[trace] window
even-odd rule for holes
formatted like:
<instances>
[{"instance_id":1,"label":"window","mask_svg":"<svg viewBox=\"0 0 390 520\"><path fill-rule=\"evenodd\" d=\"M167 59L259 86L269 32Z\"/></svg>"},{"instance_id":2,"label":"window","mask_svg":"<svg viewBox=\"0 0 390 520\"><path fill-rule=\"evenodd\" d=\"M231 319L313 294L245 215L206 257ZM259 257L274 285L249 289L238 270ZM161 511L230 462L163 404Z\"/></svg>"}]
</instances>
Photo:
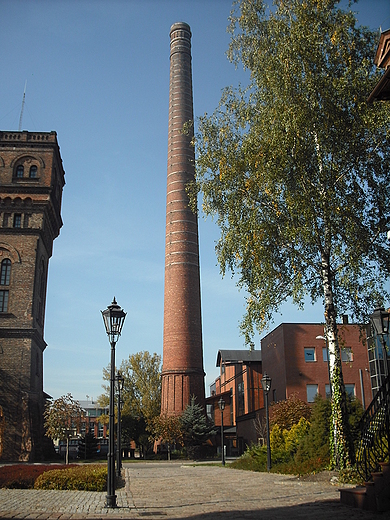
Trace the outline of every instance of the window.
<instances>
[{"instance_id":1,"label":"window","mask_svg":"<svg viewBox=\"0 0 390 520\"><path fill-rule=\"evenodd\" d=\"M9 226L9 224L10 214L8 213L4 213L3 218L3 227L5 227L5 228Z\"/></svg>"},{"instance_id":2,"label":"window","mask_svg":"<svg viewBox=\"0 0 390 520\"><path fill-rule=\"evenodd\" d=\"M7 290L0 290L0 313L6 313L8 309L8 303L9 291Z\"/></svg>"},{"instance_id":3,"label":"window","mask_svg":"<svg viewBox=\"0 0 390 520\"><path fill-rule=\"evenodd\" d=\"M356 394L355 393L355 384L345 384L345 389L347 394L352 398L354 398Z\"/></svg>"},{"instance_id":4,"label":"window","mask_svg":"<svg viewBox=\"0 0 390 520\"><path fill-rule=\"evenodd\" d=\"M5 259L1 262L0 279L0 285L9 285L10 281L11 263L10 259Z\"/></svg>"},{"instance_id":5,"label":"window","mask_svg":"<svg viewBox=\"0 0 390 520\"><path fill-rule=\"evenodd\" d=\"M245 401L244 386L244 382L242 381L238 383L237 388L237 404L238 406L237 415L244 415L245 411Z\"/></svg>"},{"instance_id":6,"label":"window","mask_svg":"<svg viewBox=\"0 0 390 520\"><path fill-rule=\"evenodd\" d=\"M328 362L329 361L328 348L324 347L322 348L323 360L324 362Z\"/></svg>"},{"instance_id":7,"label":"window","mask_svg":"<svg viewBox=\"0 0 390 520\"><path fill-rule=\"evenodd\" d=\"M37 166L34 165L30 167L29 176L31 178L36 178L37 176Z\"/></svg>"},{"instance_id":8,"label":"window","mask_svg":"<svg viewBox=\"0 0 390 520\"><path fill-rule=\"evenodd\" d=\"M318 384L308 384L307 386L306 384L307 390L307 402L310 403L314 402L315 398L315 397L318 393Z\"/></svg>"},{"instance_id":9,"label":"window","mask_svg":"<svg viewBox=\"0 0 390 520\"><path fill-rule=\"evenodd\" d=\"M341 360L344 362L352 362L353 360L352 353L352 349L350 348L342 348L341 351Z\"/></svg>"},{"instance_id":10,"label":"window","mask_svg":"<svg viewBox=\"0 0 390 520\"><path fill-rule=\"evenodd\" d=\"M24 174L24 166L22 165L18 165L16 169L16 178L23 178Z\"/></svg>"},{"instance_id":11,"label":"window","mask_svg":"<svg viewBox=\"0 0 390 520\"><path fill-rule=\"evenodd\" d=\"M331 391L330 384L325 384L325 393L327 398L330 397L331 397Z\"/></svg>"},{"instance_id":12,"label":"window","mask_svg":"<svg viewBox=\"0 0 390 520\"><path fill-rule=\"evenodd\" d=\"M13 227L16 228L21 228L22 216L21 214L14 214Z\"/></svg>"},{"instance_id":13,"label":"window","mask_svg":"<svg viewBox=\"0 0 390 520\"><path fill-rule=\"evenodd\" d=\"M315 352L315 348L313 347L306 347L308 348L304 348L304 354L305 362L312 362L316 361Z\"/></svg>"},{"instance_id":14,"label":"window","mask_svg":"<svg viewBox=\"0 0 390 520\"><path fill-rule=\"evenodd\" d=\"M1 262L0 275L0 286L8 286L10 282L11 264L10 259L5 259ZM6 313L8 310L9 290L0 290L0 313Z\"/></svg>"}]
</instances>

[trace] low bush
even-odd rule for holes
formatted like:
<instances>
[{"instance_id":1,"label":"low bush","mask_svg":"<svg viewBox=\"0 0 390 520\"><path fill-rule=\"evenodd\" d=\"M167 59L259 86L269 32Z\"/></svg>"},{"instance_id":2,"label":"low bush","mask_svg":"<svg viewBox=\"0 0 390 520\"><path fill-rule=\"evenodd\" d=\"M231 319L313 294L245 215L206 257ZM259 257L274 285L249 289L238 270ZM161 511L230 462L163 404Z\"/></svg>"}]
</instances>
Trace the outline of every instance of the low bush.
<instances>
[{"instance_id":1,"label":"low bush","mask_svg":"<svg viewBox=\"0 0 390 520\"><path fill-rule=\"evenodd\" d=\"M107 467L103 465L84 465L58 470L47 471L39 476L36 480L34 486L35 489L55 490L74 490L97 491L105 491L107 488Z\"/></svg>"},{"instance_id":2,"label":"low bush","mask_svg":"<svg viewBox=\"0 0 390 520\"><path fill-rule=\"evenodd\" d=\"M56 469L58 470L65 467L64 465L52 465L44 464L40 465L22 464L16 464L12 465L5 465L0 468L0 488L15 489L32 489L37 478L46 471Z\"/></svg>"},{"instance_id":3,"label":"low bush","mask_svg":"<svg viewBox=\"0 0 390 520\"><path fill-rule=\"evenodd\" d=\"M311 409L310 422L303 415L297 422L297 414L302 408L298 400L281 403L279 412L286 410L293 411L283 423L283 414L276 415L277 421L273 421L273 426L270 432L270 440L272 464L271 472L301 475L315 473L328 468L330 464L330 450L329 446L331 415L331 405L329 399L323 399L318 395ZM265 446L259 446L251 445L246 451L242 457L229 466L235 468L256 471L266 471L267 450ZM361 404L356 400L347 399L347 406L350 431L350 441L352 445L356 443L360 433L358 428L359 420L363 412ZM340 482L358 482L359 478L354 467L340 473ZM289 424L289 428L285 428L280 425Z\"/></svg>"}]
</instances>

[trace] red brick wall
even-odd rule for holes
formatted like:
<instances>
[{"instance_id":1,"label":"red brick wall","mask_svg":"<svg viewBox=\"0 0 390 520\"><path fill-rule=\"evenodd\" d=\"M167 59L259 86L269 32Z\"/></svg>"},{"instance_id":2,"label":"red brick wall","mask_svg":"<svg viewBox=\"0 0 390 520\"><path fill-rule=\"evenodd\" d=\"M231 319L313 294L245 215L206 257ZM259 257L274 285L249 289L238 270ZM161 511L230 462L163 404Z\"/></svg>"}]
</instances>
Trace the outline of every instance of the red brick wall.
<instances>
[{"instance_id":1,"label":"red brick wall","mask_svg":"<svg viewBox=\"0 0 390 520\"><path fill-rule=\"evenodd\" d=\"M280 400L295 394L305 402L307 398L306 384L318 384L318 392L325 397L325 385L329 384L328 365L323 359L323 353L322 349L325 345L325 341L316 339L317 336L323 336L324 329L322 324L295 324L283 323L262 340L263 369L272 377L271 399L276 389L276 400ZM358 325L339 325L340 346L352 348L353 362L342 362L343 375L345 384L354 384L357 398L362 402L362 397L359 368L362 372L366 407L372 398L368 367L368 361L367 348L364 335L362 338ZM315 347L315 362L305 362L304 347Z\"/></svg>"}]
</instances>

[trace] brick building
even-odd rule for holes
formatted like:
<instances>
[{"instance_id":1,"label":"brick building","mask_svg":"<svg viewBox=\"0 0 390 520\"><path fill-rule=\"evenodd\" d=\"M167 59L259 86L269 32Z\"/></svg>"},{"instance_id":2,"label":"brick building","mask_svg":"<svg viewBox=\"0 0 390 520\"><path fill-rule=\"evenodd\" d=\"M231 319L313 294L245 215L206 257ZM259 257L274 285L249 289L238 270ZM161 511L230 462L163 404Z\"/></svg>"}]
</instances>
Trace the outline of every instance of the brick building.
<instances>
[{"instance_id":1,"label":"brick building","mask_svg":"<svg viewBox=\"0 0 390 520\"><path fill-rule=\"evenodd\" d=\"M44 336L45 305L49 259L52 254L53 241L58 235L62 225L61 214L61 203L64 180L64 173L56 132L2 132L0 134L0 460L39 460L43 455L43 412L46 396L43 390L43 353L46 347Z\"/></svg>"},{"instance_id":2,"label":"brick building","mask_svg":"<svg viewBox=\"0 0 390 520\"><path fill-rule=\"evenodd\" d=\"M224 423L227 455L241 454L251 442L256 443L261 435L258 430L259 421L265 414L261 382L262 374L266 372L273 379L269 397L270 404L293 396L312 404L317 393L325 397L330 392L327 349L324 337L324 326L320 324L304 324L282 323L261 340L261 351L238 350L234 351L218 351L217 364L220 368L220 375L210 388L211 396L207 398L208 412L215 422L216 426L221 426L221 414L217 403L221 397L225 400ZM359 399L365 408L372 400L372 382L374 367L370 367L365 331L356 325L346 323L338 326L339 338L341 349L343 377L347 393Z\"/></svg>"},{"instance_id":3,"label":"brick building","mask_svg":"<svg viewBox=\"0 0 390 520\"><path fill-rule=\"evenodd\" d=\"M218 350L216 366L220 368L220 375L210 388L211 394L206 400L207 413L217 427L221 427L221 413L218 402L221 397L225 403L225 408L223 413L224 435L224 442L226 446L226 454L231 457L240 454L245 450L244 438L237 436L237 422L240 417L251 415L264 406L263 395L261 383L262 371L262 361L261 350Z\"/></svg>"},{"instance_id":4,"label":"brick building","mask_svg":"<svg viewBox=\"0 0 390 520\"><path fill-rule=\"evenodd\" d=\"M314 401L314 397L317 393L325 397L329 392L329 376L327 350L326 344L323 338L324 329L322 324L305 324L283 323L261 340L263 368L272 378L272 385L270 397L272 403L295 395L300 399L309 403ZM372 395L369 368L367 344L365 334L358 325L348 324L338 325L339 344L341 348L342 366L344 382L347 392L366 405L372 401Z\"/></svg>"}]
</instances>

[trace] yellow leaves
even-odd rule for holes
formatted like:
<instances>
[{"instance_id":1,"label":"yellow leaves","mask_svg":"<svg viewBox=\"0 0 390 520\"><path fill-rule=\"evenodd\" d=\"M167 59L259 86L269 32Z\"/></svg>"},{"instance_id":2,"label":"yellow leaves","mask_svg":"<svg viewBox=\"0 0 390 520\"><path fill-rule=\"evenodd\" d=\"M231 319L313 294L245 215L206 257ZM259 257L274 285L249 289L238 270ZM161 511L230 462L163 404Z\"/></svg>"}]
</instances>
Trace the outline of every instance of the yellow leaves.
<instances>
[{"instance_id":1,"label":"yellow leaves","mask_svg":"<svg viewBox=\"0 0 390 520\"><path fill-rule=\"evenodd\" d=\"M224 178L227 172L227 162L226 157L223 156L220 160L219 163L219 178L221 182Z\"/></svg>"}]
</instances>

